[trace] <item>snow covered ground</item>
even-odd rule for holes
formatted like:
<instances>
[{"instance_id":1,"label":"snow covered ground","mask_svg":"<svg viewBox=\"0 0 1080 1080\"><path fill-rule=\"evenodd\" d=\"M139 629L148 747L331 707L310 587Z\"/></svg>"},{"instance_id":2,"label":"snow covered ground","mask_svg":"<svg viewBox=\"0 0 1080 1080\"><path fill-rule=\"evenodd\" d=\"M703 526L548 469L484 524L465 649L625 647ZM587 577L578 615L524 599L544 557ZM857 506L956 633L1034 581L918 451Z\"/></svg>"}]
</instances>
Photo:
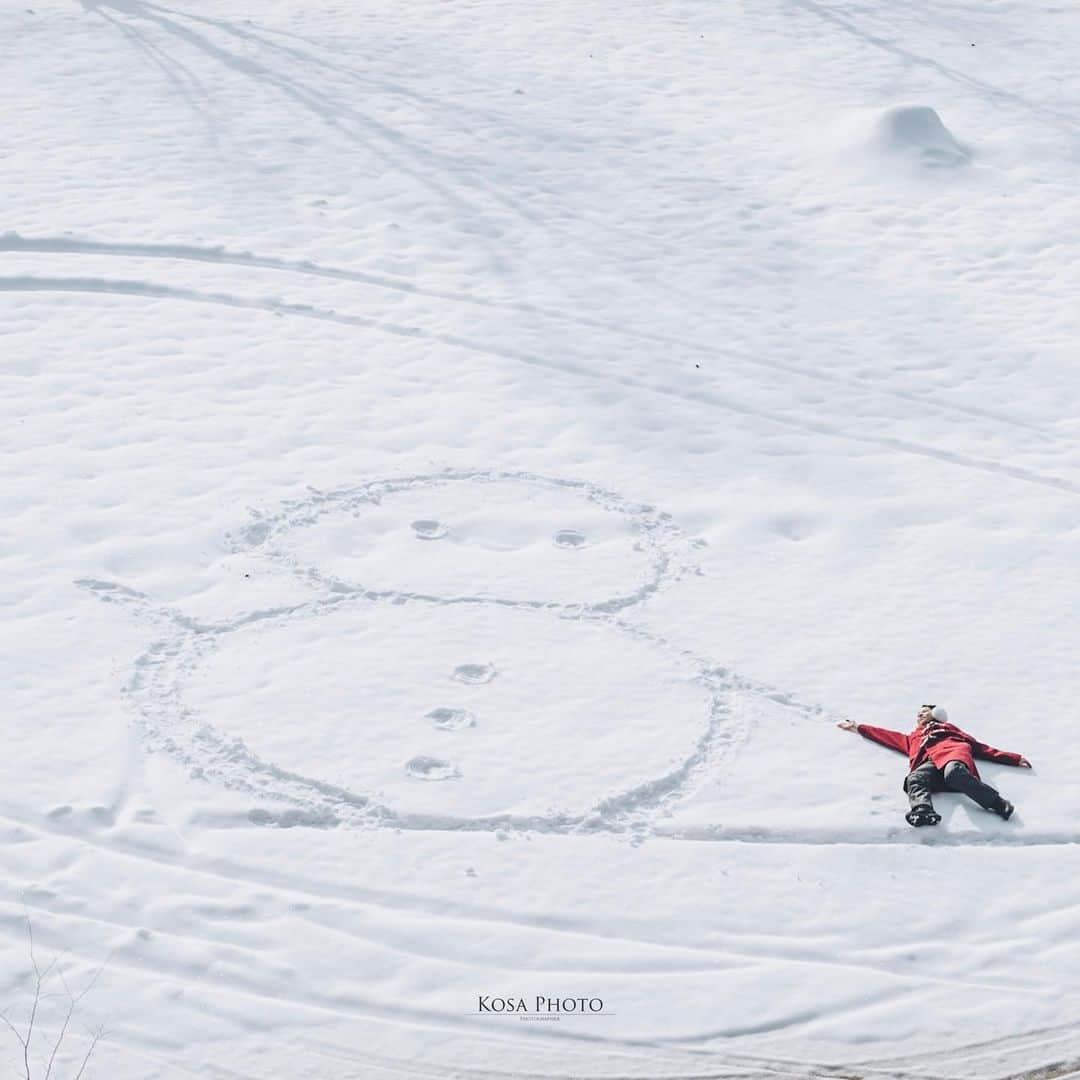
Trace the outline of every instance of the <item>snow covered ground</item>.
<instances>
[{"instance_id":1,"label":"snow covered ground","mask_svg":"<svg viewBox=\"0 0 1080 1080\"><path fill-rule=\"evenodd\" d=\"M1080 751L1076 736L1080 429L1080 199L1080 14L1075 7L992 0L858 0L314 3L20 0L0 7L0 356L4 738L0 767L0 1010L25 1031L33 983L27 921L40 965L55 957L74 994L91 983L52 1075L75 1076L88 1027L107 1028L88 1070L96 1078L411 1078L808 1076L1057 1077L1080 1071ZM984 768L1019 807L1009 824L945 795L937 831L904 824L903 758L836 729L842 716L906 730L927 700L992 744L1030 756L1035 771ZM603 1013L546 1019L480 1011L481 998L602 998ZM60 1030L67 1001L55 976L36 1019L39 1059ZM22 1048L4 1029L0 1067L23 1076Z\"/></svg>"}]
</instances>

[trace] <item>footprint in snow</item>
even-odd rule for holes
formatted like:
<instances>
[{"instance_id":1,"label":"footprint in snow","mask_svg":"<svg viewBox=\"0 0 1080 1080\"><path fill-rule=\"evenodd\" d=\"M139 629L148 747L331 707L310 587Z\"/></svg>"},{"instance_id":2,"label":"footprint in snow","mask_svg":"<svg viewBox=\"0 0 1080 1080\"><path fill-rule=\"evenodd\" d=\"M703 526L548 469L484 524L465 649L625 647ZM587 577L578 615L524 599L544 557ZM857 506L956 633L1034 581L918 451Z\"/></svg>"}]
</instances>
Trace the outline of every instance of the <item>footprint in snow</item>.
<instances>
[{"instance_id":1,"label":"footprint in snow","mask_svg":"<svg viewBox=\"0 0 1080 1080\"><path fill-rule=\"evenodd\" d=\"M476 717L466 710L446 707L439 707L428 712L425 717L437 728L444 730L459 730L476 725Z\"/></svg>"},{"instance_id":2,"label":"footprint in snow","mask_svg":"<svg viewBox=\"0 0 1080 1080\"><path fill-rule=\"evenodd\" d=\"M423 755L419 755L407 762L405 768L408 775L416 779L428 781L439 781L455 779L461 775L458 769L450 763L444 760Z\"/></svg>"},{"instance_id":3,"label":"footprint in snow","mask_svg":"<svg viewBox=\"0 0 1080 1080\"><path fill-rule=\"evenodd\" d=\"M472 685L486 684L496 676L496 668L490 664L464 664L454 668L453 678L460 682Z\"/></svg>"},{"instance_id":4,"label":"footprint in snow","mask_svg":"<svg viewBox=\"0 0 1080 1080\"><path fill-rule=\"evenodd\" d=\"M438 540L444 538L448 533L448 527L439 521L425 519L412 522L412 528L416 537L423 540Z\"/></svg>"},{"instance_id":5,"label":"footprint in snow","mask_svg":"<svg viewBox=\"0 0 1080 1080\"><path fill-rule=\"evenodd\" d=\"M585 545L585 535L577 530L567 529L556 533L554 537L554 542L556 546L573 549L581 547Z\"/></svg>"}]
</instances>

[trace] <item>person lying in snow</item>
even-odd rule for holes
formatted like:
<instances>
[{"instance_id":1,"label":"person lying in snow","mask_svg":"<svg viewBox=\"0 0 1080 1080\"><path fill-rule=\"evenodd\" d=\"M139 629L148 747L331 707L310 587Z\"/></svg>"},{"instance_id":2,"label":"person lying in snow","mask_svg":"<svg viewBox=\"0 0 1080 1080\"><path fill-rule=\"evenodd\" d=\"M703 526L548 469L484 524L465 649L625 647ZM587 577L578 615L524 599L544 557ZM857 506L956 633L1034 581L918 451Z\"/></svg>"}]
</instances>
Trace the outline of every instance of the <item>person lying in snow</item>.
<instances>
[{"instance_id":1,"label":"person lying in snow","mask_svg":"<svg viewBox=\"0 0 1080 1080\"><path fill-rule=\"evenodd\" d=\"M1000 763L1031 769L1031 764L1020 754L999 750L979 741L948 722L947 712L942 706L925 705L919 710L916 728L908 734L846 720L837 724L841 729L856 732L868 739L909 755L910 769L903 786L909 797L910 807L905 819L913 826L936 825L941 819L933 808L932 793L945 790L957 791L967 795L981 806L1007 820L1013 814L1014 806L980 778L974 762L976 756Z\"/></svg>"}]
</instances>

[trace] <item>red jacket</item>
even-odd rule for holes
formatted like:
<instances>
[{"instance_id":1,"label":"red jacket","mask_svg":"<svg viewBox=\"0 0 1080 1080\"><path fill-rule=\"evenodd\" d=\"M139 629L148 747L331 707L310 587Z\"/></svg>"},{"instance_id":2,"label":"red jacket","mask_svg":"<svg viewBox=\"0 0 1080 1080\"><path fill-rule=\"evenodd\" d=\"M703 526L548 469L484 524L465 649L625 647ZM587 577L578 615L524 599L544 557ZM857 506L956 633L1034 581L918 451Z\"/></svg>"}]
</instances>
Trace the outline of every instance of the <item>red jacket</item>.
<instances>
[{"instance_id":1,"label":"red jacket","mask_svg":"<svg viewBox=\"0 0 1080 1080\"><path fill-rule=\"evenodd\" d=\"M975 756L1018 767L1023 759L1021 754L999 750L979 741L950 723L932 722L918 726L909 734L863 724L857 725L856 729L863 737L907 754L912 771L929 760L940 770L951 761L962 761L975 776L979 775L974 762Z\"/></svg>"}]
</instances>

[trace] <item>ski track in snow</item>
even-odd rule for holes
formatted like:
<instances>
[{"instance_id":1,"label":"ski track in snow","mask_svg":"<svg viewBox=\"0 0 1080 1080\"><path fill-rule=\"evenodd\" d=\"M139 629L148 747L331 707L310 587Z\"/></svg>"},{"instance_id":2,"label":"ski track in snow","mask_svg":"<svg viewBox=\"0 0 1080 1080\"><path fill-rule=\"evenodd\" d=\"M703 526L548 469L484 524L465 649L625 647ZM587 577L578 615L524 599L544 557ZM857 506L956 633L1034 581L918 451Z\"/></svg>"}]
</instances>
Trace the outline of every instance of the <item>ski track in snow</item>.
<instances>
[{"instance_id":1,"label":"ski track in snow","mask_svg":"<svg viewBox=\"0 0 1080 1080\"><path fill-rule=\"evenodd\" d=\"M42 292L106 294L186 301L291 316L375 330L396 336L426 340L569 375L616 384L631 389L677 399L757 419L792 430L844 440L927 459L992 476L999 476L1076 496L1080 494L1080 484L1058 476L1001 461L985 459L895 437L863 434L836 425L762 409L726 395L722 396L705 388L690 391L665 383L651 383L631 377L608 374L581 363L549 359L542 356L482 343L459 335L425 331L424 329L270 298L252 299L224 293L206 293L192 289L166 286L143 281L126 281L96 278L49 278L25 276L0 278L0 292Z\"/></svg>"},{"instance_id":2,"label":"ski track in snow","mask_svg":"<svg viewBox=\"0 0 1080 1080\"><path fill-rule=\"evenodd\" d=\"M973 76L928 56L904 47L896 41L861 28L855 19L847 14L812 0L787 0L791 6L809 13L830 26L837 27L861 43L866 43L896 57L906 64L925 69L965 88L969 88L996 104L1010 105L1049 123L1070 137L1080 134L1080 126L1075 117Z\"/></svg>"},{"instance_id":3,"label":"ski track in snow","mask_svg":"<svg viewBox=\"0 0 1080 1080\"><path fill-rule=\"evenodd\" d=\"M210 859L165 850L102 828L108 813L79 815L57 812L32 820L3 806L4 842L26 846L50 837L71 840L96 850L99 877L106 878L115 863L143 862L176 875L177 901L193 894L208 911L214 905L205 888L219 886L234 898L237 884L251 889L243 914L256 925L270 923L282 913L357 945L412 951L407 933L400 933L400 916L472 925L480 932L502 924L533 935L623 942L671 952L683 960L665 971L703 972L713 959L721 970L733 961L815 965L831 977L875 967L864 959L851 963L835 958L828 943L808 949L749 947L737 939L714 946L676 944L626 936L594 921L573 917L547 917L541 924L510 909L365 888L333 881L306 881L292 873L277 873L230 860ZM1013 1036L962 1044L945 1050L860 1059L839 1064L730 1051L704 1060L692 1045L734 1034L728 1029L686 1040L650 1042L636 1063L634 1040L556 1031L544 1035L553 1040L608 1046L627 1056L626 1071L550 1072L438 1065L365 1054L302 1034L301 1045L349 1064L414 1077L510 1078L557 1077L694 1080L726 1076L859 1077L868 1075L926 1080L992 1075L1008 1080L1057 1080L1080 1068L1080 1024L1073 1023ZM356 987L321 997L309 988L286 992L262 961L256 939L220 920L204 922L198 935L172 929L147 931L144 924L85 910L79 898L35 889L4 889L0 895L0 932L15 945L25 939L25 917L33 917L40 949L63 943L65 956L97 965L101 956L72 945L72 928L86 928L89 942L120 932L120 942L108 956L109 969L181 984L208 976L207 946L216 960L229 956L231 974L219 971L208 991L244 1001L288 1004L300 1016L369 1017L468 1032L468 1022L442 1013L383 1006ZM994 984L940 974L929 976L930 983L975 993L998 989ZM1000 1064L1009 1054L1044 1060L1039 1067L1007 1070ZM125 1031L122 1024L116 1036L137 1055L149 1050L137 1033ZM1052 988L1011 986L1014 994L1058 995ZM361 933L379 910L395 920ZM928 980L924 971L907 975L918 993ZM147 940L156 943L154 956L143 959L140 953ZM817 1015L812 1010L789 1021L795 1027ZM468 955L451 951L443 958L459 964ZM460 927L440 939L450 945L463 932ZM223 917L237 903L232 899L220 906ZM686 965L686 954L700 956L701 963ZM641 970L656 971L654 957ZM417 954L428 960L441 958L425 951ZM238 1074L263 1078L264 1072Z\"/></svg>"},{"instance_id":4,"label":"ski track in snow","mask_svg":"<svg viewBox=\"0 0 1080 1080\"><path fill-rule=\"evenodd\" d=\"M603 246L589 240L588 232L536 214L523 200L510 195L505 188L488 180L483 169L466 163L466 159L428 144L418 144L399 128L382 122L353 105L350 97L321 88L310 81L309 68L323 69L356 81L356 72L316 59L311 53L271 41L250 29L243 29L227 21L195 15L140 0L81 0L89 11L107 18L111 24L125 26L129 37L146 43L150 40L136 28L146 24L194 50L197 55L253 82L259 89L272 91L347 142L351 142L380 159L385 167L420 185L452 211L468 215L477 212L477 196L509 211L518 220L543 227L559 236L562 242L580 251L607 256ZM301 66L302 75L290 74L259 59L257 50L264 47L276 57ZM634 231L588 214L589 224L609 234L636 235ZM205 28L237 40L241 51L235 51L206 35ZM501 268L501 258L489 244L487 253L493 266ZM443 125L454 110L443 107L439 112L438 121ZM125 24L104 14L110 9L127 18ZM459 134L474 134L473 130L458 127ZM669 286L671 293L682 293L676 286ZM648 236L650 245L663 242ZM395 83L394 92L403 92ZM435 104L429 99L423 105Z\"/></svg>"},{"instance_id":5,"label":"ski track in snow","mask_svg":"<svg viewBox=\"0 0 1080 1080\"><path fill-rule=\"evenodd\" d=\"M159 264L184 261L272 270L334 280L346 281L430 298L540 316L664 346L673 346L703 357L714 357L717 350L701 343L650 332L533 304L493 299L472 293L433 289L390 277L303 261L183 244L120 243L58 237L26 237L10 232L0 236L0 252L108 256L143 259ZM938 401L927 395L876 384L866 379L845 379L822 370L760 357L726 346L723 351L724 360L736 359L740 362L828 384L852 387L872 395L891 398L941 413L985 419L1020 429L1047 443L1055 441L1043 429L999 412L970 405ZM269 300L270 310L281 311L281 301ZM131 283L152 290L160 287L148 282ZM222 302L217 297L205 297L205 302ZM326 312L327 318L339 313Z\"/></svg>"},{"instance_id":6,"label":"ski track in snow","mask_svg":"<svg viewBox=\"0 0 1080 1080\"><path fill-rule=\"evenodd\" d=\"M372 329L403 337L420 338L579 377L611 382L626 387L720 409L791 429L859 443L924 458L992 476L999 476L1076 496L1080 494L1080 485L1064 478L999 461L983 459L893 437L859 434L841 427L763 410L704 389L692 392L664 384L650 384L638 379L602 373L582 364L549 360L544 357L483 344L457 335L427 332L418 327L401 325L273 299L254 300L221 293L205 293L144 282L86 278L40 278L28 277L0 278L0 292L63 292L113 294L162 299L175 299L294 316Z\"/></svg>"}]
</instances>

